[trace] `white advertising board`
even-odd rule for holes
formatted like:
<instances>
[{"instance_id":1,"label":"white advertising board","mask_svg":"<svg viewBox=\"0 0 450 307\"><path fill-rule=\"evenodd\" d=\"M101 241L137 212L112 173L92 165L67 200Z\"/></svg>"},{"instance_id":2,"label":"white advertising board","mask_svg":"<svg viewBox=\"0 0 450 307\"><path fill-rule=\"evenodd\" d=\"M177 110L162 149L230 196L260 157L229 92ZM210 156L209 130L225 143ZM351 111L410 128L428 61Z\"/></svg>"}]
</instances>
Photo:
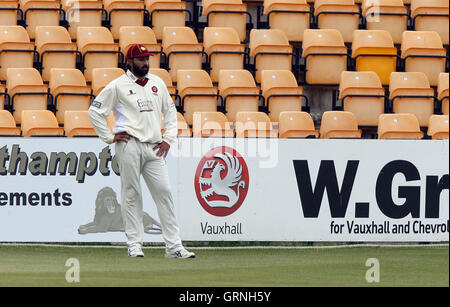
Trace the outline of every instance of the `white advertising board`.
<instances>
[{"instance_id":1,"label":"white advertising board","mask_svg":"<svg viewBox=\"0 0 450 307\"><path fill-rule=\"evenodd\" d=\"M179 207L184 240L215 241L349 241L375 242L386 241L448 241L449 193L449 145L448 141L377 140L255 139L180 139L179 144Z\"/></svg>"},{"instance_id":2,"label":"white advertising board","mask_svg":"<svg viewBox=\"0 0 450 307\"><path fill-rule=\"evenodd\" d=\"M97 138L17 138L1 137L0 142L0 242L126 242L120 210L120 184L119 171L114 158L114 145L108 146ZM144 224L146 232L145 241L163 242L156 207L142 179L142 188L144 207ZM174 200L177 201L177 159L170 155L167 159L169 169Z\"/></svg>"}]
</instances>

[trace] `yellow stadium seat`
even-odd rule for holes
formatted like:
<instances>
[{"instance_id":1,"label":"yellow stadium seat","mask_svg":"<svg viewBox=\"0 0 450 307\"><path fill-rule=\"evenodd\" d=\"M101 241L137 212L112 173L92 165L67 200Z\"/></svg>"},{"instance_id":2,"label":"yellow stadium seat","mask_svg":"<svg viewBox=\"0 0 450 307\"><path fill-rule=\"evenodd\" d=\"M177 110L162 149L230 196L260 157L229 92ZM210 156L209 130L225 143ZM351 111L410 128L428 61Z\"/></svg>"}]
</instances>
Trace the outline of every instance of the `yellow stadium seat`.
<instances>
[{"instance_id":1,"label":"yellow stadium seat","mask_svg":"<svg viewBox=\"0 0 450 307\"><path fill-rule=\"evenodd\" d=\"M402 33L407 30L408 22L408 8L404 5L403 0L364 0L362 6L362 11L368 30L383 30L387 31L391 34L394 44L400 44L402 41Z\"/></svg>"},{"instance_id":2,"label":"yellow stadium seat","mask_svg":"<svg viewBox=\"0 0 450 307\"><path fill-rule=\"evenodd\" d=\"M4 26L0 25L0 80L6 80L6 72L8 68L12 68L33 67L33 59L36 52L34 44L31 42L27 32L22 26Z\"/></svg>"},{"instance_id":3,"label":"yellow stadium seat","mask_svg":"<svg viewBox=\"0 0 450 307\"><path fill-rule=\"evenodd\" d=\"M398 114L384 114L380 115L379 119L378 130L378 139L423 139L424 133L420 129L419 123L415 115L407 113L402 113Z\"/></svg>"},{"instance_id":4,"label":"yellow stadium seat","mask_svg":"<svg viewBox=\"0 0 450 307\"><path fill-rule=\"evenodd\" d=\"M231 127L226 116L220 112L195 112L193 116L193 137L201 138L202 137L216 137L220 138L227 137L234 137L234 131Z\"/></svg>"},{"instance_id":5,"label":"yellow stadium seat","mask_svg":"<svg viewBox=\"0 0 450 307\"><path fill-rule=\"evenodd\" d=\"M185 119L181 113L177 112L178 130L178 137L191 137L192 135L192 131L189 127Z\"/></svg>"},{"instance_id":6,"label":"yellow stadium seat","mask_svg":"<svg viewBox=\"0 0 450 307\"><path fill-rule=\"evenodd\" d=\"M37 136L64 136L64 129L59 127L58 123L55 116L51 111L45 110L26 110L21 113L21 123L22 134L24 137Z\"/></svg>"},{"instance_id":7,"label":"yellow stadium seat","mask_svg":"<svg viewBox=\"0 0 450 307\"><path fill-rule=\"evenodd\" d=\"M181 107L184 112L184 117L189 125L193 125L193 114L196 112L217 112L217 101L219 96L216 88L214 88L211 80L207 72L202 70L178 70L177 77L177 89L181 99Z\"/></svg>"},{"instance_id":8,"label":"yellow stadium seat","mask_svg":"<svg viewBox=\"0 0 450 307\"><path fill-rule=\"evenodd\" d=\"M389 32L382 30L355 30L352 46L352 57L355 61L355 71L374 71L378 74L383 85L388 85L389 83L390 74L396 71L397 67L397 50L394 46L392 38Z\"/></svg>"},{"instance_id":9,"label":"yellow stadium seat","mask_svg":"<svg viewBox=\"0 0 450 307\"><path fill-rule=\"evenodd\" d=\"M327 111L323 113L321 122L320 131L320 136L322 139L337 138L361 138L362 132L358 127L358 123L356 118L354 114L350 112L342 111Z\"/></svg>"},{"instance_id":10,"label":"yellow stadium seat","mask_svg":"<svg viewBox=\"0 0 450 307\"><path fill-rule=\"evenodd\" d=\"M299 42L303 41L303 31L310 28L310 14L311 16L310 6L306 0L267 0L263 2L264 8L264 15L267 15L268 24L270 29L278 29L284 31L287 37L290 42Z\"/></svg>"},{"instance_id":11,"label":"yellow stadium seat","mask_svg":"<svg viewBox=\"0 0 450 307\"><path fill-rule=\"evenodd\" d=\"M163 31L163 38L162 40L163 50L166 55L166 64L169 69L169 72L172 78L173 82L177 82L177 72L179 69L188 70L198 70L202 69L203 50L203 46L199 44L196 36L193 30L188 27L165 27Z\"/></svg>"},{"instance_id":12,"label":"yellow stadium seat","mask_svg":"<svg viewBox=\"0 0 450 307\"><path fill-rule=\"evenodd\" d=\"M21 132L21 129L17 127L14 118L10 112L6 110L1 109L0 112L0 136L20 136Z\"/></svg>"},{"instance_id":13,"label":"yellow stadium seat","mask_svg":"<svg viewBox=\"0 0 450 307\"><path fill-rule=\"evenodd\" d=\"M238 112L236 115L235 129L237 138L275 138L278 136L278 132L274 129L271 121L267 114L260 112Z\"/></svg>"},{"instance_id":14,"label":"yellow stadium seat","mask_svg":"<svg viewBox=\"0 0 450 307\"><path fill-rule=\"evenodd\" d=\"M305 81L307 84L326 85L335 85L339 84L341 73L347 70L347 49L344 43L342 36L338 30L330 29L323 29L319 30L304 30L304 36L302 56L305 60L306 66Z\"/></svg>"},{"instance_id":15,"label":"yellow stadium seat","mask_svg":"<svg viewBox=\"0 0 450 307\"><path fill-rule=\"evenodd\" d=\"M3 0L5 1L0 1L0 25L17 25L19 8L18 2L15 0Z\"/></svg>"},{"instance_id":16,"label":"yellow stadium seat","mask_svg":"<svg viewBox=\"0 0 450 307\"><path fill-rule=\"evenodd\" d=\"M378 76L375 72L358 72L346 71L341 73L341 79L339 87L339 98L342 102L343 110L354 114L360 126L377 126L378 124L379 115L385 113L385 91Z\"/></svg>"},{"instance_id":17,"label":"yellow stadium seat","mask_svg":"<svg viewBox=\"0 0 450 307\"><path fill-rule=\"evenodd\" d=\"M247 4L244 4L242 0L202 0L202 16L206 16L208 27L233 27L238 34L241 42L246 41L247 37L247 24L246 26L247 16L249 16L249 23L252 23L250 13L247 12Z\"/></svg>"},{"instance_id":18,"label":"yellow stadium seat","mask_svg":"<svg viewBox=\"0 0 450 307\"><path fill-rule=\"evenodd\" d=\"M110 24L110 30L114 38L115 39L119 39L121 26L143 26L145 17L143 16L147 13L145 9L145 2L138 0L103 0L104 7L108 14L108 20Z\"/></svg>"},{"instance_id":19,"label":"yellow stadium seat","mask_svg":"<svg viewBox=\"0 0 450 307\"><path fill-rule=\"evenodd\" d=\"M249 71L245 70L221 70L219 76L219 80L218 84L219 92L222 98L223 104L227 117L231 122L235 122L237 112L258 112L259 108L259 101L261 96L259 93L259 89L256 85L253 77Z\"/></svg>"},{"instance_id":20,"label":"yellow stadium seat","mask_svg":"<svg viewBox=\"0 0 450 307\"><path fill-rule=\"evenodd\" d=\"M296 79L292 72L287 70L263 70L261 77L261 88L262 94L265 100L265 105L269 113L269 117L272 122L278 122L280 112L287 111L297 111L308 110L308 99L303 93L303 88L298 86ZM305 109L302 108L302 97L305 101Z\"/></svg>"},{"instance_id":21,"label":"yellow stadium seat","mask_svg":"<svg viewBox=\"0 0 450 307\"><path fill-rule=\"evenodd\" d=\"M438 99L441 106L440 108L442 113L445 115L449 115L449 73L442 73L439 75L439 79L437 91Z\"/></svg>"},{"instance_id":22,"label":"yellow stadium seat","mask_svg":"<svg viewBox=\"0 0 450 307\"><path fill-rule=\"evenodd\" d=\"M130 46L134 44L140 44L146 47L152 54L149 59L151 68L159 68L160 66L161 53L162 53L161 45L158 43L154 33L152 29L148 27L142 26L120 26L119 44L121 51L126 59L126 54Z\"/></svg>"},{"instance_id":23,"label":"yellow stadium seat","mask_svg":"<svg viewBox=\"0 0 450 307\"><path fill-rule=\"evenodd\" d=\"M79 26L90 27L98 27L102 26L102 21L107 19L107 13L103 6L103 2L98 0L61 0L62 9L66 12L66 20L68 23L69 28L68 29L71 39L77 39L77 30Z\"/></svg>"},{"instance_id":24,"label":"yellow stadium seat","mask_svg":"<svg viewBox=\"0 0 450 307\"><path fill-rule=\"evenodd\" d=\"M209 67L211 68L210 75L213 82L218 82L220 69L243 69L245 56L247 55L245 51L246 45L241 44L237 33L234 28L206 27L204 30L203 43L208 59Z\"/></svg>"},{"instance_id":25,"label":"yellow stadium seat","mask_svg":"<svg viewBox=\"0 0 450 307\"><path fill-rule=\"evenodd\" d=\"M312 137L319 138L319 132L315 128L313 120L310 114L306 112L296 111L285 111L280 113L279 120L278 128L279 132L279 138L305 138Z\"/></svg>"},{"instance_id":26,"label":"yellow stadium seat","mask_svg":"<svg viewBox=\"0 0 450 307\"><path fill-rule=\"evenodd\" d=\"M53 68L50 73L49 87L54 99L54 105L56 109L56 114L55 114L59 124L64 124L64 115L66 111L87 111L89 108L92 95L91 94L91 88L87 85L84 77L81 71L77 69L63 68Z\"/></svg>"},{"instance_id":27,"label":"yellow stadium seat","mask_svg":"<svg viewBox=\"0 0 450 307\"><path fill-rule=\"evenodd\" d=\"M120 68L94 68L92 71L92 81L91 85L92 89L92 93L95 97L96 96L100 93L103 88L112 81L118 78L124 74L126 74L124 70Z\"/></svg>"},{"instance_id":28,"label":"yellow stadium seat","mask_svg":"<svg viewBox=\"0 0 450 307\"><path fill-rule=\"evenodd\" d=\"M44 0L19 0L20 7L23 13L23 17L25 24L25 26L31 39L35 39L35 30L37 26L60 26L60 14L65 12L60 8L60 1Z\"/></svg>"},{"instance_id":29,"label":"yellow stadium seat","mask_svg":"<svg viewBox=\"0 0 450 307\"><path fill-rule=\"evenodd\" d=\"M354 0L316 0L314 4L314 14L317 20L318 28L321 29L332 29L339 30L345 43L351 43L353 38L353 31L359 28L360 13L359 6L355 4Z\"/></svg>"},{"instance_id":30,"label":"yellow stadium seat","mask_svg":"<svg viewBox=\"0 0 450 307\"><path fill-rule=\"evenodd\" d=\"M40 54L41 72L43 80L48 81L49 80L50 70L53 68L76 68L77 58L78 53L76 43L72 43L69 33L64 27L58 26L36 26L36 36L35 43L37 52Z\"/></svg>"},{"instance_id":31,"label":"yellow stadium seat","mask_svg":"<svg viewBox=\"0 0 450 307\"><path fill-rule=\"evenodd\" d=\"M404 31L401 49L402 53L400 58L404 59L406 72L422 72L426 74L429 80L431 86L438 86L439 75L441 72L445 72L446 64L446 55L447 51L443 48L442 42L437 32L425 31Z\"/></svg>"},{"instance_id":32,"label":"yellow stadium seat","mask_svg":"<svg viewBox=\"0 0 450 307\"><path fill-rule=\"evenodd\" d=\"M192 19L190 11L186 9L186 2L179 0L145 0L146 8L150 14L150 24L156 36L157 40L162 40L163 36L163 31L164 27L182 27L186 26L186 17L190 20Z\"/></svg>"},{"instance_id":33,"label":"yellow stadium seat","mask_svg":"<svg viewBox=\"0 0 450 307\"><path fill-rule=\"evenodd\" d=\"M77 27L77 43L78 49L83 56L84 72L85 77L88 82L92 81L92 70L95 68L115 68L119 67L119 63L123 63L123 58L118 45L114 43L113 37L110 31L104 27Z\"/></svg>"},{"instance_id":34,"label":"yellow stadium seat","mask_svg":"<svg viewBox=\"0 0 450 307\"><path fill-rule=\"evenodd\" d=\"M413 26L415 31L435 31L439 34L444 45L449 45L449 0L411 0L411 17L413 21Z\"/></svg>"},{"instance_id":35,"label":"yellow stadium seat","mask_svg":"<svg viewBox=\"0 0 450 307\"><path fill-rule=\"evenodd\" d=\"M449 115L432 115L429 122L427 134L434 139L449 139Z\"/></svg>"},{"instance_id":36,"label":"yellow stadium seat","mask_svg":"<svg viewBox=\"0 0 450 307\"><path fill-rule=\"evenodd\" d=\"M434 101L434 91L430 86L427 78L425 74L421 72L392 72L389 88L392 112L395 113L410 113L415 115L419 122L420 126L425 127L428 125L429 119L434 112L435 108Z\"/></svg>"},{"instance_id":37,"label":"yellow stadium seat","mask_svg":"<svg viewBox=\"0 0 450 307\"><path fill-rule=\"evenodd\" d=\"M292 70L293 47L289 42L285 34L282 30L272 29L266 30L252 29L250 33L250 40L249 44L250 52L250 56L253 60L255 68L255 79L257 83L261 83L261 72L264 70Z\"/></svg>"},{"instance_id":38,"label":"yellow stadium seat","mask_svg":"<svg viewBox=\"0 0 450 307\"><path fill-rule=\"evenodd\" d=\"M95 131L90 120L87 109L83 111L66 111L64 114L64 129L66 137L87 136L97 136Z\"/></svg>"},{"instance_id":39,"label":"yellow stadium seat","mask_svg":"<svg viewBox=\"0 0 450 307\"><path fill-rule=\"evenodd\" d=\"M6 86L4 84L0 84L0 110L4 110L5 104L8 98L9 101L9 96L6 92Z\"/></svg>"},{"instance_id":40,"label":"yellow stadium seat","mask_svg":"<svg viewBox=\"0 0 450 307\"><path fill-rule=\"evenodd\" d=\"M51 94L48 93L48 86L44 84L39 71L33 68L9 68L7 72L7 80L6 87L11 99L10 103L13 110L13 115L16 123L21 124L21 114L23 110L46 110L48 105L48 98Z\"/></svg>"}]
</instances>

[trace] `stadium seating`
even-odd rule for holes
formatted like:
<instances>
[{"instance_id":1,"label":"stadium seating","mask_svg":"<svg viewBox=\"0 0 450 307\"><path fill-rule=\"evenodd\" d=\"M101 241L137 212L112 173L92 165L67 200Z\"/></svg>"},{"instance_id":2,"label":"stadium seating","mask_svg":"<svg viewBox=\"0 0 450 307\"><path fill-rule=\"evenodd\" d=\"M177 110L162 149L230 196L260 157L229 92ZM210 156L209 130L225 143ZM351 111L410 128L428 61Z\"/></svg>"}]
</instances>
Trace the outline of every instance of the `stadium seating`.
<instances>
[{"instance_id":1,"label":"stadium seating","mask_svg":"<svg viewBox=\"0 0 450 307\"><path fill-rule=\"evenodd\" d=\"M413 22L414 30L419 31L435 31L439 34L444 45L449 45L449 0L411 0L411 13L410 15Z\"/></svg>"},{"instance_id":2,"label":"stadium seating","mask_svg":"<svg viewBox=\"0 0 450 307\"><path fill-rule=\"evenodd\" d=\"M269 117L272 122L278 122L280 112L287 111L302 111L302 98L307 100L306 96L303 95L303 88L298 86L296 79L292 72L287 70L263 70L261 77L261 86L262 94L265 99L265 105L266 105ZM307 101L305 105L308 105Z\"/></svg>"},{"instance_id":3,"label":"stadium seating","mask_svg":"<svg viewBox=\"0 0 450 307\"><path fill-rule=\"evenodd\" d=\"M35 41L36 49L40 56L41 70L42 77L44 81L49 81L50 71L53 68L76 68L77 58L78 53L76 44L72 42L69 33L64 27L58 26L36 26L36 37Z\"/></svg>"},{"instance_id":4,"label":"stadium seating","mask_svg":"<svg viewBox=\"0 0 450 307\"><path fill-rule=\"evenodd\" d=\"M427 31L404 31L403 36L401 50L402 52L401 57L405 62L405 72L424 72L427 76L431 86L437 86L440 72L445 72L446 64L446 54L447 52L443 47L440 37L437 32Z\"/></svg>"},{"instance_id":5,"label":"stadium seating","mask_svg":"<svg viewBox=\"0 0 450 307\"><path fill-rule=\"evenodd\" d=\"M64 128L59 127L57 120L55 116L51 111L45 110L26 110L21 113L21 123L22 134L24 137L37 136L64 136Z\"/></svg>"},{"instance_id":6,"label":"stadium seating","mask_svg":"<svg viewBox=\"0 0 450 307\"><path fill-rule=\"evenodd\" d=\"M202 45L198 43L198 40L193 30L188 27L165 27L163 31L163 37L162 42L163 50L166 55L166 64L173 81L173 82L177 82L177 71L180 69L187 70L191 70L195 69L198 70L202 69L202 59L204 54Z\"/></svg>"},{"instance_id":7,"label":"stadium seating","mask_svg":"<svg viewBox=\"0 0 450 307\"><path fill-rule=\"evenodd\" d=\"M25 110L47 110L48 104L48 96L52 96L48 92L48 86L44 84L39 71L33 68L9 68L7 72L7 80L6 87L11 99L10 104L12 108L14 118L17 124L21 124L21 113Z\"/></svg>"},{"instance_id":8,"label":"stadium seating","mask_svg":"<svg viewBox=\"0 0 450 307\"><path fill-rule=\"evenodd\" d=\"M226 116L220 112L195 112L193 116L193 136L198 138L203 137L220 137L218 138L227 137L234 137L234 131L231 127Z\"/></svg>"},{"instance_id":9,"label":"stadium seating","mask_svg":"<svg viewBox=\"0 0 450 307\"><path fill-rule=\"evenodd\" d=\"M88 111L84 110L85 111L66 111L64 114L64 131L66 137L89 136L97 136L95 131L89 118Z\"/></svg>"},{"instance_id":10,"label":"stadium seating","mask_svg":"<svg viewBox=\"0 0 450 307\"><path fill-rule=\"evenodd\" d=\"M378 139L423 139L424 133L420 129L419 123L415 115L407 113L405 114L402 113L398 114L384 114L380 115L378 127Z\"/></svg>"},{"instance_id":11,"label":"stadium seating","mask_svg":"<svg viewBox=\"0 0 450 307\"><path fill-rule=\"evenodd\" d=\"M344 42L351 43L353 38L353 32L359 28L360 14L360 7L356 4L354 0L316 0L314 3L314 13L316 20L319 29L334 29L339 31L342 35Z\"/></svg>"},{"instance_id":12,"label":"stadium seating","mask_svg":"<svg viewBox=\"0 0 450 307\"><path fill-rule=\"evenodd\" d=\"M439 76L438 88L437 89L438 99L440 103L441 107L441 112L446 115L449 115L449 73L441 73Z\"/></svg>"},{"instance_id":13,"label":"stadium seating","mask_svg":"<svg viewBox=\"0 0 450 307\"><path fill-rule=\"evenodd\" d=\"M0 83L0 110L4 110L5 104L7 100L6 99L8 99L9 101L9 96L6 92L6 87L5 85Z\"/></svg>"},{"instance_id":14,"label":"stadium seating","mask_svg":"<svg viewBox=\"0 0 450 307\"><path fill-rule=\"evenodd\" d=\"M447 115L432 115L429 122L427 134L434 139L449 139L449 116Z\"/></svg>"},{"instance_id":15,"label":"stadium seating","mask_svg":"<svg viewBox=\"0 0 450 307\"><path fill-rule=\"evenodd\" d=\"M320 128L320 138L324 139L337 138L361 138L362 132L358 127L358 123L356 118L354 114L350 112L342 111L327 111L323 113Z\"/></svg>"},{"instance_id":16,"label":"stadium seating","mask_svg":"<svg viewBox=\"0 0 450 307\"><path fill-rule=\"evenodd\" d=\"M239 37L236 31L232 28L207 27L204 29L203 42L205 51L208 56L208 62L210 69L210 75L213 82L218 82L220 69L244 69L244 61L246 54L245 50L246 46L240 43Z\"/></svg>"},{"instance_id":17,"label":"stadium seating","mask_svg":"<svg viewBox=\"0 0 450 307\"><path fill-rule=\"evenodd\" d=\"M216 87L215 89L207 72L202 70L178 70L177 77L177 87L178 93L181 99L181 107L184 112L184 117L189 125L193 125L193 114L196 112L217 112L217 100L218 96Z\"/></svg>"},{"instance_id":18,"label":"stadium seating","mask_svg":"<svg viewBox=\"0 0 450 307\"><path fill-rule=\"evenodd\" d=\"M389 32L393 40L394 44L401 44L402 40L402 33L407 30L408 22L408 9L404 4L402 0L379 0L375 1L371 0L364 0L362 6L362 11L368 30L384 30Z\"/></svg>"},{"instance_id":19,"label":"stadium seating","mask_svg":"<svg viewBox=\"0 0 450 307\"><path fill-rule=\"evenodd\" d=\"M150 15L150 24L158 41L162 40L163 36L163 31L164 27L182 27L186 26L186 15L191 13L186 8L187 2L179 0L145 0L146 8Z\"/></svg>"},{"instance_id":20,"label":"stadium seating","mask_svg":"<svg viewBox=\"0 0 450 307\"><path fill-rule=\"evenodd\" d=\"M187 124L185 119L181 113L177 112L177 119L178 133L178 137L191 137L192 135L192 131Z\"/></svg>"},{"instance_id":21,"label":"stadium seating","mask_svg":"<svg viewBox=\"0 0 450 307\"><path fill-rule=\"evenodd\" d=\"M22 26L4 26L0 25L0 80L6 80L6 72L8 68L33 67L33 61L35 52L34 45L30 40L28 33Z\"/></svg>"},{"instance_id":22,"label":"stadium seating","mask_svg":"<svg viewBox=\"0 0 450 307\"><path fill-rule=\"evenodd\" d=\"M385 91L378 76L375 72L358 72L346 71L341 73L341 78L339 88L339 98L342 102L343 110L354 114L360 126L377 126L379 117L381 114L385 113Z\"/></svg>"},{"instance_id":23,"label":"stadium seating","mask_svg":"<svg viewBox=\"0 0 450 307\"><path fill-rule=\"evenodd\" d=\"M202 16L206 16L207 22L207 27L233 27L239 35L240 41L246 41L247 37L247 30L246 26L247 16L251 16L247 11L247 4L245 4L240 0L202 0Z\"/></svg>"},{"instance_id":24,"label":"stadium seating","mask_svg":"<svg viewBox=\"0 0 450 307\"><path fill-rule=\"evenodd\" d=\"M290 42L303 42L303 31L310 28L310 19L311 9L306 0L265 0L263 4L264 8L264 15L267 15L268 23L270 29L278 29L283 30Z\"/></svg>"},{"instance_id":25,"label":"stadium seating","mask_svg":"<svg viewBox=\"0 0 450 307\"><path fill-rule=\"evenodd\" d=\"M138 0L103 0L104 7L108 14L108 19L110 26L110 30L114 38L115 39L119 39L121 26L144 26L144 15L146 14L145 7L145 2Z\"/></svg>"},{"instance_id":26,"label":"stadium seating","mask_svg":"<svg viewBox=\"0 0 450 307\"><path fill-rule=\"evenodd\" d=\"M356 71L374 71L378 74L383 85L388 85L389 83L390 74L396 71L397 67L397 50L394 46L392 38L389 32L382 30L355 30L352 46L352 57L355 61L354 65Z\"/></svg>"},{"instance_id":27,"label":"stadium seating","mask_svg":"<svg viewBox=\"0 0 450 307\"><path fill-rule=\"evenodd\" d=\"M102 21L107 19L107 13L103 6L103 2L96 0L61 0L62 9L66 12L66 20L68 24L68 29L71 39L77 39L77 30L79 26L86 27L98 27L102 26Z\"/></svg>"},{"instance_id":28,"label":"stadium seating","mask_svg":"<svg viewBox=\"0 0 450 307\"><path fill-rule=\"evenodd\" d=\"M237 112L258 112L259 108L259 102L261 95L259 94L260 90L256 85L253 77L249 71L245 70L221 70L219 76L218 88L222 99L225 112L229 121L234 122L236 121L236 116Z\"/></svg>"},{"instance_id":29,"label":"stadium seating","mask_svg":"<svg viewBox=\"0 0 450 307\"><path fill-rule=\"evenodd\" d=\"M280 113L279 120L278 128L279 134L279 138L303 138L312 137L319 138L319 131L315 130L314 122L310 114L306 112L294 111L285 111Z\"/></svg>"},{"instance_id":30,"label":"stadium seating","mask_svg":"<svg viewBox=\"0 0 450 307\"><path fill-rule=\"evenodd\" d=\"M55 114L59 124L65 124L65 112L70 111L87 111L89 108L91 100L91 88L87 85L84 77L80 70L67 68L53 68L50 73L50 78L49 85L50 91L54 98L54 104L56 112Z\"/></svg>"},{"instance_id":31,"label":"stadium seating","mask_svg":"<svg viewBox=\"0 0 450 307\"><path fill-rule=\"evenodd\" d=\"M21 129L17 127L14 118L10 112L9 111L0 109L0 136L20 136L21 132Z\"/></svg>"},{"instance_id":32,"label":"stadium seating","mask_svg":"<svg viewBox=\"0 0 450 307\"><path fill-rule=\"evenodd\" d=\"M305 60L306 69L305 76L305 83L311 85L335 85L339 84L341 73L347 70L347 49L345 46L342 36L338 30L329 29L315 30L304 30L304 38L302 56Z\"/></svg>"},{"instance_id":33,"label":"stadium seating","mask_svg":"<svg viewBox=\"0 0 450 307\"><path fill-rule=\"evenodd\" d=\"M250 56L253 60L255 72L255 79L257 83L261 83L261 74L263 70L272 70L276 69L281 70L292 70L293 47L289 43L288 39L282 30L272 29L267 30L253 29L250 33L249 50L250 48Z\"/></svg>"},{"instance_id":34,"label":"stadium seating","mask_svg":"<svg viewBox=\"0 0 450 307\"><path fill-rule=\"evenodd\" d=\"M152 54L149 59L151 69L152 68L159 68L161 60L161 52L162 54L161 45L157 41L156 37L153 30L151 28L143 26L121 26L119 32L119 43L120 49L125 59L126 58L126 54L129 48L132 44L140 44L146 47Z\"/></svg>"},{"instance_id":35,"label":"stadium seating","mask_svg":"<svg viewBox=\"0 0 450 307\"><path fill-rule=\"evenodd\" d=\"M122 55L119 50L119 46L115 43L111 33L106 27L78 27L77 32L77 46L83 57L84 73L85 77L88 82L92 81L92 70L95 68L115 68L119 67L119 63L123 63Z\"/></svg>"},{"instance_id":36,"label":"stadium seating","mask_svg":"<svg viewBox=\"0 0 450 307\"><path fill-rule=\"evenodd\" d=\"M236 115L235 129L237 138L273 138L278 136L278 132L273 128L272 124L268 115L262 112L238 112Z\"/></svg>"},{"instance_id":37,"label":"stadium seating","mask_svg":"<svg viewBox=\"0 0 450 307\"><path fill-rule=\"evenodd\" d=\"M427 78L425 74L421 72L394 72L392 74L389 88L391 104L391 108L394 113L410 113L415 115L419 122L420 126L424 127L428 126L429 118L434 112L435 107L434 102L434 91L430 86Z\"/></svg>"},{"instance_id":38,"label":"stadium seating","mask_svg":"<svg viewBox=\"0 0 450 307\"><path fill-rule=\"evenodd\" d=\"M60 1L42 0L19 0L20 7L23 13L24 18L25 26L31 39L35 39L35 30L37 26L60 26L60 13L64 13L60 7Z\"/></svg>"},{"instance_id":39,"label":"stadium seating","mask_svg":"<svg viewBox=\"0 0 450 307\"><path fill-rule=\"evenodd\" d=\"M17 25L19 8L18 10L18 2L15 0L3 0L5 1L0 1L0 25Z\"/></svg>"},{"instance_id":40,"label":"stadium seating","mask_svg":"<svg viewBox=\"0 0 450 307\"><path fill-rule=\"evenodd\" d=\"M92 71L92 81L91 85L92 89L92 94L96 97L107 84L121 76L125 73L125 71L119 68L94 68Z\"/></svg>"}]
</instances>

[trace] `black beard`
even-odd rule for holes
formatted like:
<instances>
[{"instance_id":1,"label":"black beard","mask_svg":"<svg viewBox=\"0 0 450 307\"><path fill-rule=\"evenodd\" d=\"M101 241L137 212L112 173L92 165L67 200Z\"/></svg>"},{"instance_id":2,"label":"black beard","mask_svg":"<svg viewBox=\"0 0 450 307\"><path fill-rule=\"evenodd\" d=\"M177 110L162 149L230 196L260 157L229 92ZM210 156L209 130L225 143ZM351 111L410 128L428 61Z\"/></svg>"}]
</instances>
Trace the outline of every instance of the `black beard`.
<instances>
[{"instance_id":1,"label":"black beard","mask_svg":"<svg viewBox=\"0 0 450 307\"><path fill-rule=\"evenodd\" d=\"M145 67L141 69L138 67L133 63L132 62L133 73L138 77L144 77L148 74L149 68L148 66Z\"/></svg>"}]
</instances>

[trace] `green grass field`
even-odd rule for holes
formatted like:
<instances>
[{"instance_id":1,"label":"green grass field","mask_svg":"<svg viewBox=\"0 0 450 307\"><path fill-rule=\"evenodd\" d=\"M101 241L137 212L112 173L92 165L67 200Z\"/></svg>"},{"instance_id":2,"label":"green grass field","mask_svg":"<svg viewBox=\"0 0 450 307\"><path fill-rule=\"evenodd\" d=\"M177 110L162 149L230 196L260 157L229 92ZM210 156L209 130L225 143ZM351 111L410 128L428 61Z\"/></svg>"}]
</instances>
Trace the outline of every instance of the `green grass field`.
<instances>
[{"instance_id":1,"label":"green grass field","mask_svg":"<svg viewBox=\"0 0 450 307\"><path fill-rule=\"evenodd\" d=\"M127 258L125 248L96 248L28 246L0 246L0 286L134 286L205 287L290 287L315 286L449 286L449 247L404 247L400 248L376 247L368 247L325 249L271 249L195 250L197 259L164 259L162 249L145 249L145 258ZM365 276L368 269L365 265L368 258L378 258L380 265L380 283L367 283ZM80 283L67 283L65 276L68 269L65 265L68 258L77 258L80 264Z\"/></svg>"}]
</instances>

